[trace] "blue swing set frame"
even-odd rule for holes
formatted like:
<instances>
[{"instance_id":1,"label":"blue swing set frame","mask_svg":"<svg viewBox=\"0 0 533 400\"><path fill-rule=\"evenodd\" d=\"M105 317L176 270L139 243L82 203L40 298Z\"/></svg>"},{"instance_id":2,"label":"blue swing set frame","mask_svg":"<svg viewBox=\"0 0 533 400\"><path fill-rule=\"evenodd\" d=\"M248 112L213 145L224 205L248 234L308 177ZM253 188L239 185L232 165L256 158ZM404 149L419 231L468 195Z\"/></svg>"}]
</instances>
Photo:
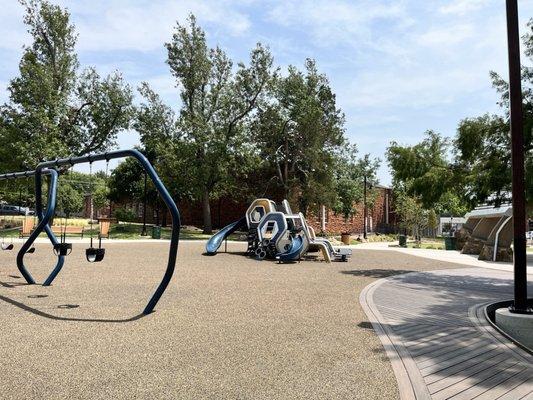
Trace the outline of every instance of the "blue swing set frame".
<instances>
[{"instance_id":1,"label":"blue swing set frame","mask_svg":"<svg viewBox=\"0 0 533 400\"><path fill-rule=\"evenodd\" d=\"M58 177L57 167L66 166L71 166L84 163L91 163L99 161L130 157L136 158L152 181L156 189L170 211L172 227L167 266L164 276L142 312L146 315L152 312L168 285L174 273L177 256L181 222L178 208L151 164L142 153L134 149L129 149L77 157L65 158L42 162L32 171L9 173L0 175L0 180L25 178L35 176L36 213L39 223L17 254L17 267L29 285L35 284L35 280L24 264L24 258L27 251L38 237L44 230L53 246L59 243L51 229L49 223L55 212L57 195ZM63 267L65 260L65 256L58 254L58 259L54 268L43 284L43 286L50 286ZM43 210L42 193L42 176L50 176L46 211Z\"/></svg>"}]
</instances>

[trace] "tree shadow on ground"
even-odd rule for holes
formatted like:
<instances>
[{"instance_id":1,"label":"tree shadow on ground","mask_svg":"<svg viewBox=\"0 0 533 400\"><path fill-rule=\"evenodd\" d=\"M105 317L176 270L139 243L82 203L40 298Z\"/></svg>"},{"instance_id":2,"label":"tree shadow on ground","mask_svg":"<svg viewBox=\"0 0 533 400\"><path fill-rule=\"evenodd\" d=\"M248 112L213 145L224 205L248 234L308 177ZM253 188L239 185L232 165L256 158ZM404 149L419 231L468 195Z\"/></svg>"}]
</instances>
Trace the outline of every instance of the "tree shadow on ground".
<instances>
[{"instance_id":1,"label":"tree shadow on ground","mask_svg":"<svg viewBox=\"0 0 533 400\"><path fill-rule=\"evenodd\" d=\"M349 270L339 271L343 274L350 275L367 277L376 278L383 278L406 273L415 272L411 270L406 270L384 269L362 269L360 270Z\"/></svg>"},{"instance_id":2,"label":"tree shadow on ground","mask_svg":"<svg viewBox=\"0 0 533 400\"><path fill-rule=\"evenodd\" d=\"M398 344L404 347L415 362L416 366L432 396L450 397L462 390L466 390L474 397L491 389L511 379L516 380L516 386L533 374L532 364L524 361L508 348L497 344L492 336L481 330L470 320L469 309L475 305L513 298L513 280L496 275L491 277L489 272L472 269L471 273L436 273L420 272L390 277L388 281L376 288L372 297L375 304L385 322L381 324L388 333L397 339ZM369 322L363 321L359 326L366 327ZM464 387L463 381L468 378L468 387ZM528 286L531 294L533 286L530 281Z\"/></svg>"},{"instance_id":3,"label":"tree shadow on ground","mask_svg":"<svg viewBox=\"0 0 533 400\"><path fill-rule=\"evenodd\" d=\"M215 253L208 253L206 252L202 253L203 256L212 257L219 255L228 254L233 255L237 255L246 256L249 254L243 251L218 251Z\"/></svg>"}]
</instances>

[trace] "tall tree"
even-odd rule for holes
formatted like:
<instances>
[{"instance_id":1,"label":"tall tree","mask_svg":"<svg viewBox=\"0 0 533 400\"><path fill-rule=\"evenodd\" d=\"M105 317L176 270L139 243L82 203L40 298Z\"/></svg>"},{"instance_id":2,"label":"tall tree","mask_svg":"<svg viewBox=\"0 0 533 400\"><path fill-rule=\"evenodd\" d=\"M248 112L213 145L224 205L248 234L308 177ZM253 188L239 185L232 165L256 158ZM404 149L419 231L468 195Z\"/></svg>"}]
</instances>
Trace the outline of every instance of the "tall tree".
<instances>
[{"instance_id":1,"label":"tall tree","mask_svg":"<svg viewBox=\"0 0 533 400\"><path fill-rule=\"evenodd\" d=\"M472 204L485 202L497 204L510 200L511 180L511 161L509 126L509 87L507 82L493 70L490 74L493 85L501 96L499 104L503 111L502 115L485 115L475 118L468 118L460 122L455 143L458 161L463 167L467 175L466 189ZM533 203L533 68L523 64L522 69L522 81L526 179L526 194L530 210ZM533 18L527 24L527 31L523 38L525 54L533 62Z\"/></svg>"},{"instance_id":2,"label":"tall tree","mask_svg":"<svg viewBox=\"0 0 533 400\"><path fill-rule=\"evenodd\" d=\"M460 192L460 174L454 174L456 168L450 159L451 145L450 141L434 131L429 130L425 133L425 137L421 142L411 146L403 146L393 141L387 149L387 158L389 166L392 172L394 185L405 190L407 195L417 197L424 208L433 208L440 202L442 197L453 191Z\"/></svg>"},{"instance_id":3,"label":"tall tree","mask_svg":"<svg viewBox=\"0 0 533 400\"><path fill-rule=\"evenodd\" d=\"M34 166L39 160L71 155L80 155L107 149L113 145L118 131L128 127L132 100L131 91L117 71L103 78L91 67L79 73L79 64L75 49L77 36L68 11L45 0L20 0L26 10L24 21L33 40L32 44L25 48L19 65L20 75L9 83L10 100L0 107L0 170L10 170Z\"/></svg>"},{"instance_id":4,"label":"tall tree","mask_svg":"<svg viewBox=\"0 0 533 400\"><path fill-rule=\"evenodd\" d=\"M178 125L178 121L173 110L163 102L159 95L152 90L145 81L138 89L142 97L142 102L136 109L135 117L133 121L133 128L139 133L143 151L154 166L174 199L178 201L192 198L191 183L194 179L188 165L192 157L191 146L184 140Z\"/></svg>"},{"instance_id":5,"label":"tall tree","mask_svg":"<svg viewBox=\"0 0 533 400\"><path fill-rule=\"evenodd\" d=\"M486 202L491 202L497 205L510 199L511 177L509 125L505 118L494 115L486 115L476 118L468 118L461 121L459 125L455 142L457 163L462 167L465 192L465 196L471 206Z\"/></svg>"},{"instance_id":6,"label":"tall tree","mask_svg":"<svg viewBox=\"0 0 533 400\"><path fill-rule=\"evenodd\" d=\"M332 208L334 212L343 216L346 220L353 216L357 213L357 205L364 201L364 186L366 180L367 188L367 206L371 206L375 200L375 194L372 189L373 185L377 184L376 172L380 163L379 159L371 159L368 153L361 158L358 157L356 145L348 145L341 150L336 161L335 168L335 174L336 200Z\"/></svg>"},{"instance_id":7,"label":"tall tree","mask_svg":"<svg viewBox=\"0 0 533 400\"><path fill-rule=\"evenodd\" d=\"M273 90L273 99L261 109L254 124L255 141L258 145L262 159L266 160L284 193L285 197L296 200L301 211L305 213L309 206L322 204L331 205L335 202L335 189L333 176L336 154L344 143L344 113L337 107L336 98L326 76L318 71L315 61L308 58L305 63L305 70L301 71L293 66L289 66L287 76L277 78Z\"/></svg>"},{"instance_id":8,"label":"tall tree","mask_svg":"<svg viewBox=\"0 0 533 400\"><path fill-rule=\"evenodd\" d=\"M220 47L208 48L204 31L197 25L195 17L190 15L187 25L177 24L172 39L166 46L168 53L167 62L181 92L182 106L179 117L179 128L193 156L188 161L187 169L196 177L190 184L196 198L202 199L203 209L204 233L212 232L210 201L226 191L235 177L248 170L251 166L248 158L253 152L246 134L245 123L261 101L273 74L273 59L268 49L259 44L251 51L249 66L239 63L234 72L232 62Z\"/></svg>"},{"instance_id":9,"label":"tall tree","mask_svg":"<svg viewBox=\"0 0 533 400\"><path fill-rule=\"evenodd\" d=\"M399 224L401 228L405 229L407 233L411 233L415 238L418 241L421 235L422 230L428 226L428 210L423 207L422 204L417 197L408 195L405 191L398 191L396 195L395 208L400 220Z\"/></svg>"}]
</instances>

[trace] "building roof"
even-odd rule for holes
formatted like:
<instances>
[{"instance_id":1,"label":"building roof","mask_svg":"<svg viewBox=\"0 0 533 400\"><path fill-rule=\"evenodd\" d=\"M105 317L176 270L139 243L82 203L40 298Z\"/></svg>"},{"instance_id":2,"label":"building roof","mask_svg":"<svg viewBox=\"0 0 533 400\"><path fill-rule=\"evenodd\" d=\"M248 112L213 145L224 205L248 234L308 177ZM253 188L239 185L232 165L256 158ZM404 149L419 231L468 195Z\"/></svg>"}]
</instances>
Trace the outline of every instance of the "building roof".
<instances>
[{"instance_id":1,"label":"building roof","mask_svg":"<svg viewBox=\"0 0 533 400\"><path fill-rule=\"evenodd\" d=\"M489 218L493 217L512 216L512 205L505 205L498 207L489 207L477 208L470 212L465 215L465 218Z\"/></svg>"}]
</instances>

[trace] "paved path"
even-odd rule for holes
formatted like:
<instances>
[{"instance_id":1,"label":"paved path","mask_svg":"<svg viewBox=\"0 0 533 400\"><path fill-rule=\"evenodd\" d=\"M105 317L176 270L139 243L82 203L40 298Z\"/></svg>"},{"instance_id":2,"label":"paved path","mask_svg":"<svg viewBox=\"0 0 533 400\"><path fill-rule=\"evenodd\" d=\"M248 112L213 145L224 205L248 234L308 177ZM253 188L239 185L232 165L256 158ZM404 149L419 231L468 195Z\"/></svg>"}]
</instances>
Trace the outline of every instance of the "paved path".
<instances>
[{"instance_id":1,"label":"paved path","mask_svg":"<svg viewBox=\"0 0 533 400\"><path fill-rule=\"evenodd\" d=\"M403 399L499 399L504 400L533 399L533 357L513 344L495 331L483 318L481 304L512 298L512 275L508 272L475 268L465 268L428 272L409 273L383 279L370 285L361 293L360 300L383 344L389 357L398 380L400 392ZM532 284L529 292L533 292Z\"/></svg>"},{"instance_id":2,"label":"paved path","mask_svg":"<svg viewBox=\"0 0 533 400\"><path fill-rule=\"evenodd\" d=\"M512 271L513 266L511 262L495 262L478 260L478 255L473 255L463 254L458 251L449 251L433 249L421 249L409 248L391 247L391 245L397 245L397 242L370 242L353 246L354 249L359 250L370 250L393 251L424 258L448 262L456 264L461 264L476 267L506 271ZM533 274L533 253L528 253L528 274Z\"/></svg>"}]
</instances>

